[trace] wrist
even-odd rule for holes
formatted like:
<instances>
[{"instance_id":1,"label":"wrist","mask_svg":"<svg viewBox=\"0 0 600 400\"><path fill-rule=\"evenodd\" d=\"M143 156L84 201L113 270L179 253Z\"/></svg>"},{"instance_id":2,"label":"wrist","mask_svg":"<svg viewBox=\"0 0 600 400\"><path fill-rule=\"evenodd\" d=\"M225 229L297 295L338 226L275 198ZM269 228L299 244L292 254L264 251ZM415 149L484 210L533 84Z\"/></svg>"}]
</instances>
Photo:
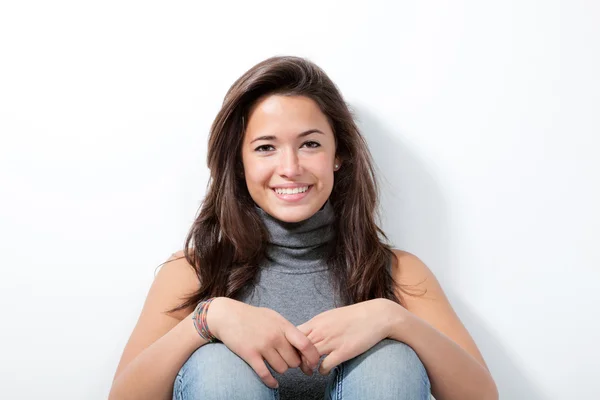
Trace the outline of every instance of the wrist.
<instances>
[{"instance_id":1,"label":"wrist","mask_svg":"<svg viewBox=\"0 0 600 400\"><path fill-rule=\"evenodd\" d=\"M383 322L385 338L393 339L398 341L402 341L406 327L412 314L399 304L387 299L382 299L382 310L381 314L384 318L384 322Z\"/></svg>"},{"instance_id":2,"label":"wrist","mask_svg":"<svg viewBox=\"0 0 600 400\"><path fill-rule=\"evenodd\" d=\"M211 303L208 309L207 314L207 324L213 336L220 340L221 337L219 327L220 327L223 313L222 311L225 303L231 299L224 297L215 297Z\"/></svg>"},{"instance_id":3,"label":"wrist","mask_svg":"<svg viewBox=\"0 0 600 400\"><path fill-rule=\"evenodd\" d=\"M193 348L196 349L207 342L199 335L195 326L194 325L193 316L193 312L183 319L179 325L180 327L180 332L186 337L193 343Z\"/></svg>"}]
</instances>

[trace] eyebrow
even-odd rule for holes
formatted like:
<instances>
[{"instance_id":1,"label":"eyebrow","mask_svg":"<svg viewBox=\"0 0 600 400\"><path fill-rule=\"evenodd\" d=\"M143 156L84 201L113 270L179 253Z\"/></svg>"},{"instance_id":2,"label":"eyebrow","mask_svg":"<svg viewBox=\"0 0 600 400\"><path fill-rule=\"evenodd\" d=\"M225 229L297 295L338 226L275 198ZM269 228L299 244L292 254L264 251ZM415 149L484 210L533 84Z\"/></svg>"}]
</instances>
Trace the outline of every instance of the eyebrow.
<instances>
[{"instance_id":1,"label":"eyebrow","mask_svg":"<svg viewBox=\"0 0 600 400\"><path fill-rule=\"evenodd\" d=\"M298 138L307 136L313 133L317 133L324 134L323 132L317 129L309 129L309 130L302 132L297 136ZM256 138L249 143L252 143L261 140L277 140L276 136L270 135L266 136L261 136Z\"/></svg>"}]
</instances>

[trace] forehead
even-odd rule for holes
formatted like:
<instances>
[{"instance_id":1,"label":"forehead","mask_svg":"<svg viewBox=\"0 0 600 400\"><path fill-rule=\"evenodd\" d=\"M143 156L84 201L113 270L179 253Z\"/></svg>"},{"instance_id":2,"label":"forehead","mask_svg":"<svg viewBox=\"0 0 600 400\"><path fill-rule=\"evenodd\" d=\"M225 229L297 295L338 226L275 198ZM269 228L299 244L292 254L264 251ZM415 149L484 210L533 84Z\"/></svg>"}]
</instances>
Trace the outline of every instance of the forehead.
<instances>
[{"instance_id":1,"label":"forehead","mask_svg":"<svg viewBox=\"0 0 600 400\"><path fill-rule=\"evenodd\" d=\"M293 96L271 95L257 101L255 105L250 110L246 132L246 139L252 139L252 136L268 134L278 136L296 135L299 132L311 129L318 129L324 132L331 132L328 120L314 100L304 96Z\"/></svg>"}]
</instances>

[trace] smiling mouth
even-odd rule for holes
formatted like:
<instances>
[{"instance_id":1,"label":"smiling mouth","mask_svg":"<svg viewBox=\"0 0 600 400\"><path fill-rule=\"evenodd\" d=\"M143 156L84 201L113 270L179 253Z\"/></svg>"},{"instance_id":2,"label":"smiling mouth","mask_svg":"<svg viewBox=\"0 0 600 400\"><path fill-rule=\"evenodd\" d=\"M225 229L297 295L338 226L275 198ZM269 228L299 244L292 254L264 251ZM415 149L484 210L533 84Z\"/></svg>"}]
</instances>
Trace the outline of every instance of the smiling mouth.
<instances>
[{"instance_id":1,"label":"smiling mouth","mask_svg":"<svg viewBox=\"0 0 600 400\"><path fill-rule=\"evenodd\" d=\"M311 193L313 185L307 185L307 186L292 188L294 189L288 188L272 188L273 192L278 199L282 201L289 202L295 202L300 201L305 198Z\"/></svg>"},{"instance_id":2,"label":"smiling mouth","mask_svg":"<svg viewBox=\"0 0 600 400\"><path fill-rule=\"evenodd\" d=\"M306 185L306 186L291 188L272 188L273 191L278 195L291 195L302 194L307 192L311 189L313 185Z\"/></svg>"}]
</instances>

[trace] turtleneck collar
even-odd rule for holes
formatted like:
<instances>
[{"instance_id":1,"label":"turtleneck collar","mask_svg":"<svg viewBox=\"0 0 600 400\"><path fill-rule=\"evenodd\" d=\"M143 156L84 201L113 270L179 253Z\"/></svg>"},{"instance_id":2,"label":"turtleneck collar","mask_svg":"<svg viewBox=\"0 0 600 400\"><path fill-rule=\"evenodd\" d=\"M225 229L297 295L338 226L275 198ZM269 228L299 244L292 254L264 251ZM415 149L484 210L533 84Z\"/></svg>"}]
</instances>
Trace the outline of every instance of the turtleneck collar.
<instances>
[{"instance_id":1,"label":"turtleneck collar","mask_svg":"<svg viewBox=\"0 0 600 400\"><path fill-rule=\"evenodd\" d=\"M255 206L270 236L267 248L267 259L263 267L286 273L307 273L325 270L327 266L325 261L331 241L334 237L334 222L335 218L333 208L328 199L324 206L312 216L305 220L291 223L278 220L259 207Z\"/></svg>"}]
</instances>

